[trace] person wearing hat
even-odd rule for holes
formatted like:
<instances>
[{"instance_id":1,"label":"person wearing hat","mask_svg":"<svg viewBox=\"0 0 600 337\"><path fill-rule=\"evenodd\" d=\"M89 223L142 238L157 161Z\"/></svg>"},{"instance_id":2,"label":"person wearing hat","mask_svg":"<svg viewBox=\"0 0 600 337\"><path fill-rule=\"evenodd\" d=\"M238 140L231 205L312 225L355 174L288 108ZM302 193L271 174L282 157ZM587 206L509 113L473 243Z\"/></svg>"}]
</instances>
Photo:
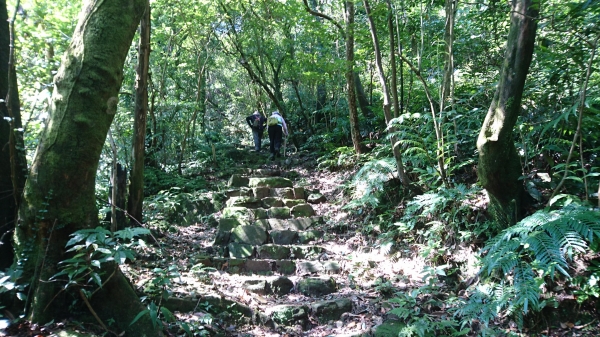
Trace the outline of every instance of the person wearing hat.
<instances>
[{"instance_id":1,"label":"person wearing hat","mask_svg":"<svg viewBox=\"0 0 600 337\"><path fill-rule=\"evenodd\" d=\"M280 151L283 136L288 136L288 131L286 123L284 119L276 109L272 114L267 120L269 140L270 140L270 159L281 156Z\"/></svg>"}]
</instances>

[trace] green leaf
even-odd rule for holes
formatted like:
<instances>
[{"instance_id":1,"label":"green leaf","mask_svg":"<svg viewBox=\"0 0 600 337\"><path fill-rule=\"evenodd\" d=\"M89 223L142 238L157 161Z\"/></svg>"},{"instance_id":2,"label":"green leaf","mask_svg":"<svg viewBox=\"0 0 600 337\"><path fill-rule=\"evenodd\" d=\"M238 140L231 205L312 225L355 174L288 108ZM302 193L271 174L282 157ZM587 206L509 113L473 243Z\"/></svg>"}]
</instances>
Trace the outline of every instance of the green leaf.
<instances>
[{"instance_id":1,"label":"green leaf","mask_svg":"<svg viewBox=\"0 0 600 337\"><path fill-rule=\"evenodd\" d=\"M149 313L149 309L146 309L137 314L136 316L132 321L129 326L133 325L136 322L143 316L148 313Z\"/></svg>"}]
</instances>

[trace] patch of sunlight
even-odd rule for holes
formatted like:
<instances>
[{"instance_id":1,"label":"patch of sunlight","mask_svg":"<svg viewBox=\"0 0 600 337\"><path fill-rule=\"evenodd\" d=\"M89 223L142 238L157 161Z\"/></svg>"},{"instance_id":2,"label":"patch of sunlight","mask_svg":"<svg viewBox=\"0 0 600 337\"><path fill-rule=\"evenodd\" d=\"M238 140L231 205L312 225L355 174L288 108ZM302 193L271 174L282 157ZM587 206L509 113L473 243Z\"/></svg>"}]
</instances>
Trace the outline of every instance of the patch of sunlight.
<instances>
[{"instance_id":1,"label":"patch of sunlight","mask_svg":"<svg viewBox=\"0 0 600 337\"><path fill-rule=\"evenodd\" d=\"M10 323L10 321L6 319L0 319L0 330L6 329Z\"/></svg>"}]
</instances>

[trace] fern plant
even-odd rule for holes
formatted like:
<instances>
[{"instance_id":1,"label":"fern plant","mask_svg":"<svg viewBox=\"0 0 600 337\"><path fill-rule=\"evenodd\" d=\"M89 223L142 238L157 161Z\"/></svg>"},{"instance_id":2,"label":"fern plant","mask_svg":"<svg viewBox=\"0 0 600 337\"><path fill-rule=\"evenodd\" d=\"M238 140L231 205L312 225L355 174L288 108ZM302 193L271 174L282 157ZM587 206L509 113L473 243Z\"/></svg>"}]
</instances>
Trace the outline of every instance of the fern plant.
<instances>
[{"instance_id":1,"label":"fern plant","mask_svg":"<svg viewBox=\"0 0 600 337\"><path fill-rule=\"evenodd\" d=\"M343 207L346 209L352 209L365 206L376 208L380 202L381 196L385 191L385 184L393 179L396 168L394 158L385 158L372 160L364 164L358 172L354 176L349 186L352 190L352 201Z\"/></svg>"},{"instance_id":2,"label":"fern plant","mask_svg":"<svg viewBox=\"0 0 600 337\"><path fill-rule=\"evenodd\" d=\"M481 261L480 275L487 284L481 287L456 311L457 315L477 319L485 323L497 315L513 315L518 325L523 327L524 315L531 311L536 312L545 307L549 302L540 300L541 289L547 277L552 279L559 275L570 279L568 262L577 254L585 252L593 241L600 236L600 213L596 210L573 202L557 210L541 210L526 218L514 226L506 229L487 243L483 250L485 255Z\"/></svg>"}]
</instances>

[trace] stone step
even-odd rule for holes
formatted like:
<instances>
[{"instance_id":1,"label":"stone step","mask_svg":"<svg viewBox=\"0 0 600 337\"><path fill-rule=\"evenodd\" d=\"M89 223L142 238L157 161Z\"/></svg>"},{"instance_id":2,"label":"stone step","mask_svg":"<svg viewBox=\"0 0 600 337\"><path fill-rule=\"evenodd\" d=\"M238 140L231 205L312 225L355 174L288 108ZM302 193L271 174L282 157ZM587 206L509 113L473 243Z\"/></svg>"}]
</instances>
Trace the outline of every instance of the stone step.
<instances>
[{"instance_id":1,"label":"stone step","mask_svg":"<svg viewBox=\"0 0 600 337\"><path fill-rule=\"evenodd\" d=\"M353 308L353 304L351 300L346 298L341 298L330 300L314 302L308 304L282 304L270 307L265 312L263 319L267 317L273 322L262 322L266 325L271 325L275 327L286 326L293 326L300 325L304 330L308 329L310 325L310 321L309 317L312 316L316 318L319 324L325 324L330 321L335 321L340 319L344 313L352 312Z\"/></svg>"},{"instance_id":2,"label":"stone step","mask_svg":"<svg viewBox=\"0 0 600 337\"><path fill-rule=\"evenodd\" d=\"M245 175L235 174L230 177L227 186L231 188L248 187L252 188L257 187L282 188L289 188L293 187L293 182L289 179L282 177L278 176L256 177L249 177Z\"/></svg>"},{"instance_id":3,"label":"stone step","mask_svg":"<svg viewBox=\"0 0 600 337\"><path fill-rule=\"evenodd\" d=\"M316 236L322 232L316 231L306 231L315 225L323 223L323 217L314 217L291 219L280 219L272 218L255 220L256 217L261 217L265 215L276 214L270 208L271 212L262 212L261 209L233 208L226 208L223 212L224 216L218 220L217 231L213 245L225 245L231 242L243 243L253 245L260 245L268 242L273 237L283 240L286 239L281 235L290 235L288 234L280 234L284 231L288 231L305 232L298 235L298 243L305 243L316 240ZM295 235L291 234L293 240ZM269 236L272 232L274 236ZM275 243L284 243L279 241Z\"/></svg>"},{"instance_id":4,"label":"stone step","mask_svg":"<svg viewBox=\"0 0 600 337\"><path fill-rule=\"evenodd\" d=\"M277 260L290 259L296 260L307 259L317 259L328 252L322 247L310 245L285 245L271 244L257 245L243 244L232 242L227 245L228 249L227 253L229 258L253 258Z\"/></svg>"},{"instance_id":5,"label":"stone step","mask_svg":"<svg viewBox=\"0 0 600 337\"><path fill-rule=\"evenodd\" d=\"M260 199L270 197L275 197L285 199L307 200L308 196L312 196L311 200L317 198L318 194L308 194L303 187L294 187L274 188L264 186L260 187L256 187L252 188L248 187L243 187L231 188L225 191L227 198L244 196L249 197L254 197Z\"/></svg>"},{"instance_id":6,"label":"stone step","mask_svg":"<svg viewBox=\"0 0 600 337\"><path fill-rule=\"evenodd\" d=\"M301 275L324 274L337 274L341 272L339 264L335 261L319 261L297 260L282 260L242 258L238 259L219 257L211 257L207 256L198 260L203 266L210 267L233 274L252 275Z\"/></svg>"}]
</instances>

